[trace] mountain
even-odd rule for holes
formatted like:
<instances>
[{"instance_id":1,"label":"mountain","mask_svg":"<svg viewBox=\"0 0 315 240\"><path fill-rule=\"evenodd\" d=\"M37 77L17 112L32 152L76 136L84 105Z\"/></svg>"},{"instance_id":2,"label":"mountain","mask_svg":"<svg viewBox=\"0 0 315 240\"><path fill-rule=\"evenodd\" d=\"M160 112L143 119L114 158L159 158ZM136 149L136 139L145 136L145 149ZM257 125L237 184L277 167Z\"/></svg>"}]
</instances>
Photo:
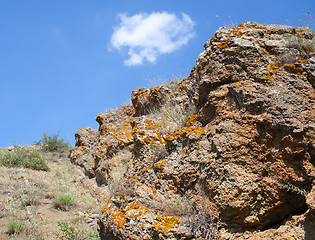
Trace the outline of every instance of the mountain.
<instances>
[{"instance_id":1,"label":"mountain","mask_svg":"<svg viewBox=\"0 0 315 240\"><path fill-rule=\"evenodd\" d=\"M254 22L245 22L235 28L221 27L210 40L205 43L204 50L199 56L189 76L181 81L176 80L150 89L139 89L131 93L132 103L123 105L116 109L97 115L96 120L99 124L98 130L87 128L76 131L76 147L71 153L72 162L84 168L86 174L95 184L91 186L95 197L106 202L101 211L98 222L101 238L109 240L126 239L309 239L315 239L315 89L315 32L307 27L259 24Z\"/></svg>"}]
</instances>

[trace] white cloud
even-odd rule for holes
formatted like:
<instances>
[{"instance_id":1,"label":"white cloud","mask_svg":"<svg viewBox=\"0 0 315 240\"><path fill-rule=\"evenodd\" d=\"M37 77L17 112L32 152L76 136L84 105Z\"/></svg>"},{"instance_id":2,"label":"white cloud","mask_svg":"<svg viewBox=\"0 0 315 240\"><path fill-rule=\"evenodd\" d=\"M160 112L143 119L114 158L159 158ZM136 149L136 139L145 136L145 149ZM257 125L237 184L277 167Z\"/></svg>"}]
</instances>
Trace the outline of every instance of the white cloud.
<instances>
[{"instance_id":1,"label":"white cloud","mask_svg":"<svg viewBox=\"0 0 315 240\"><path fill-rule=\"evenodd\" d=\"M193 29L195 24L187 14L182 13L180 17L174 14L163 12L154 12L150 14L144 13L137 14L129 17L125 14L119 14L120 24L118 27L114 28L114 31L111 37L111 46L119 50L123 50L128 49L129 58L123 62L129 66L143 64L144 59L151 63L155 62L157 57L162 54L170 53L177 50L188 43L189 40L194 37Z\"/></svg>"}]
</instances>

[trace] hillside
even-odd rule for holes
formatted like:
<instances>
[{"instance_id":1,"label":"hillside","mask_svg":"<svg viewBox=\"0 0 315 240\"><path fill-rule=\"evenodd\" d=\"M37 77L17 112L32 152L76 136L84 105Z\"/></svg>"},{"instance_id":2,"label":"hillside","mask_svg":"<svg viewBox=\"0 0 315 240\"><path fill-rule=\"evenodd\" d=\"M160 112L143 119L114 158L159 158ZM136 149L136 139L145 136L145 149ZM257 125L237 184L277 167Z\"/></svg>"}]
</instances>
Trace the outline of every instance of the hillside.
<instances>
[{"instance_id":1,"label":"hillside","mask_svg":"<svg viewBox=\"0 0 315 240\"><path fill-rule=\"evenodd\" d=\"M0 149L0 185L0 239L100 239L105 240L220 239L315 239L315 32L310 28L279 25L268 25L245 21L236 28L222 27L206 43L188 77L151 88L142 88L131 92L131 103L97 115L98 129L82 128L75 133L76 144L74 149L48 152L43 150L46 144ZM11 155L18 156L25 166L14 168L5 165ZM29 160L39 158L38 164ZM32 156L28 159L26 153Z\"/></svg>"},{"instance_id":2,"label":"hillside","mask_svg":"<svg viewBox=\"0 0 315 240\"><path fill-rule=\"evenodd\" d=\"M98 198L107 200L101 211L98 222L102 239L255 239L315 239L315 181L315 133L315 90L315 33L310 28L260 24L246 21L235 28L223 27L206 43L189 76L184 79L148 89L144 88L131 92L132 104L123 105L117 109L97 115L98 129L79 129L76 134L76 147L71 153L72 162L84 168L88 177L99 184L93 191Z\"/></svg>"},{"instance_id":3,"label":"hillside","mask_svg":"<svg viewBox=\"0 0 315 240\"><path fill-rule=\"evenodd\" d=\"M98 215L102 202L98 202L85 187L88 181L80 167L72 165L69 158L69 151L63 151L43 152L40 146L36 145L31 146L0 148L0 165L7 154L17 157L24 156L25 152L42 156L47 164L44 169L31 169L27 167L22 167L14 168L6 166L0 166L0 239L2 240L13 239L24 240L73 239L64 237L75 233L78 239L99 239L96 224Z\"/></svg>"}]
</instances>

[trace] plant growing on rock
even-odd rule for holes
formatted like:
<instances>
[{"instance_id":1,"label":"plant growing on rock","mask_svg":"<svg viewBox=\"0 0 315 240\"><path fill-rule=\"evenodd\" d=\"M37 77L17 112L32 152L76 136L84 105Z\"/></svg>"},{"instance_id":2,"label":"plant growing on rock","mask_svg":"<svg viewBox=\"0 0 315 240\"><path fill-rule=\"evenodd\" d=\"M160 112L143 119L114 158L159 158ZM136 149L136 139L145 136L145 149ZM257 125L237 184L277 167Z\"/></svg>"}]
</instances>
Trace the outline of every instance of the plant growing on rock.
<instances>
[{"instance_id":1,"label":"plant growing on rock","mask_svg":"<svg viewBox=\"0 0 315 240\"><path fill-rule=\"evenodd\" d=\"M178 128L184 127L190 116L196 113L196 108L194 104L190 101L189 101L185 104L179 104L175 102L171 101L170 101L159 107L161 108L151 109L149 112L149 117L150 117L157 120L163 121L168 123L167 125L169 126L176 125L173 127Z\"/></svg>"},{"instance_id":2,"label":"plant growing on rock","mask_svg":"<svg viewBox=\"0 0 315 240\"><path fill-rule=\"evenodd\" d=\"M294 185L289 183L285 183L281 182L273 175L265 163L265 166L269 176L280 186L288 191L294 192L298 194L303 195L305 198L309 192L304 189L298 187Z\"/></svg>"},{"instance_id":3,"label":"plant growing on rock","mask_svg":"<svg viewBox=\"0 0 315 240\"><path fill-rule=\"evenodd\" d=\"M205 207L199 209L195 209L195 211L193 215L192 214L188 220L188 221L193 233L195 236L199 236L203 239L208 240L213 239L217 239L218 237L218 227L216 223L214 223L212 213Z\"/></svg>"}]
</instances>

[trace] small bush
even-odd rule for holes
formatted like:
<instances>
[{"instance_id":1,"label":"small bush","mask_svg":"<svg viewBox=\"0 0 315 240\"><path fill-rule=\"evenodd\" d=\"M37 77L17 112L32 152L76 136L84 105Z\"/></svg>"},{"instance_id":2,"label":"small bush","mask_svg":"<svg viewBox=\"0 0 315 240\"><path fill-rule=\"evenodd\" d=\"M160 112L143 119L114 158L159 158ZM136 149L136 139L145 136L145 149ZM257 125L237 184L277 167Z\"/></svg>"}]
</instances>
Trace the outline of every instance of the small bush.
<instances>
[{"instance_id":1,"label":"small bush","mask_svg":"<svg viewBox=\"0 0 315 240\"><path fill-rule=\"evenodd\" d=\"M10 221L7 226L8 230L8 233L11 234L15 234L20 233L23 227L23 222L21 222L21 221L17 219L14 219Z\"/></svg>"},{"instance_id":2,"label":"small bush","mask_svg":"<svg viewBox=\"0 0 315 240\"><path fill-rule=\"evenodd\" d=\"M68 194L60 194L56 196L54 204L56 208L58 208L62 210L67 210L76 203L76 198Z\"/></svg>"},{"instance_id":3,"label":"small bush","mask_svg":"<svg viewBox=\"0 0 315 240\"><path fill-rule=\"evenodd\" d=\"M2 165L8 167L23 167L32 169L37 170L42 170L46 171L49 170L46 160L40 153L34 150L27 150L20 146L16 145L15 145L12 151L8 152L4 154L0 155L0 165Z\"/></svg>"},{"instance_id":4,"label":"small bush","mask_svg":"<svg viewBox=\"0 0 315 240\"><path fill-rule=\"evenodd\" d=\"M74 225L77 223L73 222L74 223L70 224L64 221L60 222L59 221L57 222L60 232L61 230L62 234L57 234L57 237L62 240L86 240L84 239L91 240L99 240L100 238L97 229L93 228L88 231L83 229L79 229L79 226Z\"/></svg>"},{"instance_id":5,"label":"small bush","mask_svg":"<svg viewBox=\"0 0 315 240\"><path fill-rule=\"evenodd\" d=\"M43 135L42 139L41 139L37 142L34 143L42 146L43 151L48 152L64 151L68 150L72 148L69 143L65 142L65 140L59 138L59 132L50 136L48 135L44 132Z\"/></svg>"}]
</instances>

